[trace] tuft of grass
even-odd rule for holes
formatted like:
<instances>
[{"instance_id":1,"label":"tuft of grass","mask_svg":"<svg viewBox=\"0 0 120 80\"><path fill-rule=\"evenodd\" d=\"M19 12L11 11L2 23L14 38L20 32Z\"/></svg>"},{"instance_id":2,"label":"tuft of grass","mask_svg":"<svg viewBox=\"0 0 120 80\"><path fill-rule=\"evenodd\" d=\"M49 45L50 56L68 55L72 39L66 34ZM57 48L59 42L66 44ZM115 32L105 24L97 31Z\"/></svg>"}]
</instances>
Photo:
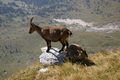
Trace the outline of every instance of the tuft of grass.
<instances>
[{"instance_id":1,"label":"tuft of grass","mask_svg":"<svg viewBox=\"0 0 120 80\"><path fill-rule=\"evenodd\" d=\"M88 63L95 63L95 65L82 65L81 63L77 63L73 64L70 62L69 61L59 66L57 65L48 66L47 68L49 69L48 71L43 73L39 71L41 68L45 68L42 64L38 63L38 62L31 66L26 68L27 69L23 69L17 72L11 76L7 79L5 80L102 80L100 79L105 80L119 80L120 78L120 50L114 50L116 51L102 52L103 53L90 54L88 59L84 59L83 62L87 64Z\"/></svg>"}]
</instances>

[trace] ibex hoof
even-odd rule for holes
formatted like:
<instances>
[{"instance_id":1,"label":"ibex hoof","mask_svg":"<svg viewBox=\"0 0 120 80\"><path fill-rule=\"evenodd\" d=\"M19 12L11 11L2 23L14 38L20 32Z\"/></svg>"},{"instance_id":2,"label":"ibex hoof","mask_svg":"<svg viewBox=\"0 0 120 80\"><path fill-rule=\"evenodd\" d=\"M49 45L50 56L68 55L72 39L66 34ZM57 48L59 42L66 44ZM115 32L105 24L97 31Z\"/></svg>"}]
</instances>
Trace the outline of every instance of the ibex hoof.
<instances>
[{"instance_id":1,"label":"ibex hoof","mask_svg":"<svg viewBox=\"0 0 120 80\"><path fill-rule=\"evenodd\" d=\"M60 52L64 51L62 50L58 51Z\"/></svg>"},{"instance_id":2,"label":"ibex hoof","mask_svg":"<svg viewBox=\"0 0 120 80\"><path fill-rule=\"evenodd\" d=\"M48 52L49 52L49 50L45 51Z\"/></svg>"}]
</instances>

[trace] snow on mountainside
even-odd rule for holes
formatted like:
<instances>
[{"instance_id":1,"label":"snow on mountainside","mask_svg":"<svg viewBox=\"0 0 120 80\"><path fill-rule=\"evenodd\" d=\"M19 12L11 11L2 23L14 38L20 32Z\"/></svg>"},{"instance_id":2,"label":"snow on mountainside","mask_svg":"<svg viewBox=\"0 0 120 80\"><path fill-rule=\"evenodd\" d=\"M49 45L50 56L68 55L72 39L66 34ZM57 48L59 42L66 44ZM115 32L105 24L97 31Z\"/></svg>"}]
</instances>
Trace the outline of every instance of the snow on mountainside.
<instances>
[{"instance_id":1,"label":"snow on mountainside","mask_svg":"<svg viewBox=\"0 0 120 80\"><path fill-rule=\"evenodd\" d=\"M81 31L92 32L107 33L112 33L113 32L120 31L120 25L115 25L111 23L109 23L106 25L101 26L100 24L101 27L97 26L95 26L93 25L98 23L92 22L89 23L84 21L80 19L52 19L58 22L62 22L67 24L68 25L70 26L68 28L73 31L77 30Z\"/></svg>"},{"instance_id":2,"label":"snow on mountainside","mask_svg":"<svg viewBox=\"0 0 120 80\"><path fill-rule=\"evenodd\" d=\"M82 26L93 26L93 23L88 23L84 21L83 21L80 19L54 19L54 20L59 22L63 22L70 25L73 24L78 24Z\"/></svg>"}]
</instances>

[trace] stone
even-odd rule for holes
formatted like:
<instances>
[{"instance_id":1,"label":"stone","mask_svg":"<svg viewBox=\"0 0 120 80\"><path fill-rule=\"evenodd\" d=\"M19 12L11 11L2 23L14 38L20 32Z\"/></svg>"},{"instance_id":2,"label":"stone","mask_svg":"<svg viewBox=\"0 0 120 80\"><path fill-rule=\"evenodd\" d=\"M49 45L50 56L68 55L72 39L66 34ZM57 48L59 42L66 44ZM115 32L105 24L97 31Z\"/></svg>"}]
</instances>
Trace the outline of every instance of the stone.
<instances>
[{"instance_id":1,"label":"stone","mask_svg":"<svg viewBox=\"0 0 120 80\"><path fill-rule=\"evenodd\" d=\"M38 71L42 72L47 72L48 70L48 68L43 68Z\"/></svg>"},{"instance_id":2,"label":"stone","mask_svg":"<svg viewBox=\"0 0 120 80\"><path fill-rule=\"evenodd\" d=\"M44 47L40 49L42 50L40 51L44 52L39 56L40 60L40 63L44 65L44 66L48 66L54 64L59 65L63 63L64 63L63 59L66 55L67 57L67 52L65 51L59 52L59 49L58 48L54 48L52 47L49 52L46 52L47 48L48 47Z\"/></svg>"},{"instance_id":3,"label":"stone","mask_svg":"<svg viewBox=\"0 0 120 80\"><path fill-rule=\"evenodd\" d=\"M64 63L63 59L66 55L67 57L67 52L65 51L59 52L59 49L58 48L54 48L52 47L49 52L46 52L47 48L48 47L44 47L40 49L42 50L40 51L44 52L39 56L40 60L40 63L44 65L44 66L48 66L54 64L59 65L63 63Z\"/></svg>"}]
</instances>

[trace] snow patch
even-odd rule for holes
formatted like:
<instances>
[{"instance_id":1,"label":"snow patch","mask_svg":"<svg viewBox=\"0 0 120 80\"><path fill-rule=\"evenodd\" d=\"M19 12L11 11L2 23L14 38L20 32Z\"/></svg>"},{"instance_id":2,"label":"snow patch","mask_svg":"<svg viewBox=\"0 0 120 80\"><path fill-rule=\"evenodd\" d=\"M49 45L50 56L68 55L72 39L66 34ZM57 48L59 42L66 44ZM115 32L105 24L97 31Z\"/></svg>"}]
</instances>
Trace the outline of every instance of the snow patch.
<instances>
[{"instance_id":1,"label":"snow patch","mask_svg":"<svg viewBox=\"0 0 120 80\"><path fill-rule=\"evenodd\" d=\"M81 20L82 19L52 19L58 22L63 22L70 25L73 24L78 24L82 26L93 26L93 22L89 23Z\"/></svg>"},{"instance_id":2,"label":"snow patch","mask_svg":"<svg viewBox=\"0 0 120 80\"><path fill-rule=\"evenodd\" d=\"M79 31L92 32L106 33L112 33L118 31L120 31L120 25L115 25L111 23L109 23L106 25L100 26L102 25L96 26L93 25L98 23L92 22L89 23L84 21L80 19L52 19L58 22L63 22L67 24L67 25L71 25L68 27L66 27L72 31Z\"/></svg>"}]
</instances>

